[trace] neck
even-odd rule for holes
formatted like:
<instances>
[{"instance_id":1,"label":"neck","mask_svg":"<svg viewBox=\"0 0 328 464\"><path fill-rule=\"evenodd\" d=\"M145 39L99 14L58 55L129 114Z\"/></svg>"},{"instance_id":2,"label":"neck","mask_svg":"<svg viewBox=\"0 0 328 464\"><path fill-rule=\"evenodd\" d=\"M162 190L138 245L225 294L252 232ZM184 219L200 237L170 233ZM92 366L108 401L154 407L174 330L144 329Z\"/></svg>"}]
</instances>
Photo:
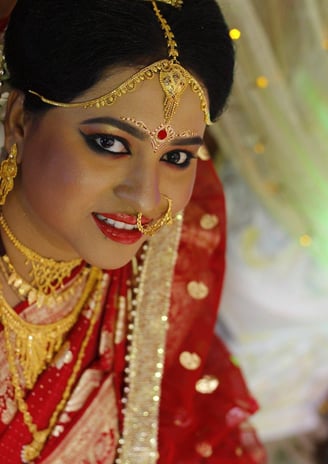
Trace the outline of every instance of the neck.
<instances>
[{"instance_id":1,"label":"neck","mask_svg":"<svg viewBox=\"0 0 328 464\"><path fill-rule=\"evenodd\" d=\"M45 224L40 219L37 213L33 211L19 193L14 189L8 197L6 203L2 208L2 212L12 232L19 241L29 248L43 257L47 258L51 258L57 261L68 261L79 258L74 249L61 239ZM25 260L21 253L12 245L1 229L1 235L6 252L8 254L17 270L26 276L26 269Z\"/></svg>"}]
</instances>

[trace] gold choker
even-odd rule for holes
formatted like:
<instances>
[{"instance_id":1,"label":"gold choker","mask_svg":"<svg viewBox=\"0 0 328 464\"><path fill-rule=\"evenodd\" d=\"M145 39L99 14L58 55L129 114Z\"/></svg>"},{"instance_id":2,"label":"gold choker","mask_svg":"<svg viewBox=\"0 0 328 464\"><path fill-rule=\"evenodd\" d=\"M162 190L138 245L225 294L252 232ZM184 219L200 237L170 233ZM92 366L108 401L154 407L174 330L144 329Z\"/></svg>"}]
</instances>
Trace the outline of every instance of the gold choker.
<instances>
[{"instance_id":1,"label":"gold choker","mask_svg":"<svg viewBox=\"0 0 328 464\"><path fill-rule=\"evenodd\" d=\"M71 282L58 290L58 292L45 295L32 286L27 282L17 273L8 256L4 254L0 259L0 269L8 285L16 295L20 301L26 300L31 305L35 303L39 309L43 306L51 308L66 301L75 294L76 289L81 282L84 272L79 272L76 277L73 278Z\"/></svg>"},{"instance_id":2,"label":"gold choker","mask_svg":"<svg viewBox=\"0 0 328 464\"><path fill-rule=\"evenodd\" d=\"M31 267L29 274L31 278L31 282L30 285L35 288L36 293L35 300L42 304L53 298L56 292L63 284L65 279L69 277L74 269L82 263L82 259L77 259L69 261L56 261L51 258L46 258L41 256L21 243L14 235L10 229L3 215L0 215L0 225L5 233L16 249L22 253L26 259L25 264Z\"/></svg>"}]
</instances>

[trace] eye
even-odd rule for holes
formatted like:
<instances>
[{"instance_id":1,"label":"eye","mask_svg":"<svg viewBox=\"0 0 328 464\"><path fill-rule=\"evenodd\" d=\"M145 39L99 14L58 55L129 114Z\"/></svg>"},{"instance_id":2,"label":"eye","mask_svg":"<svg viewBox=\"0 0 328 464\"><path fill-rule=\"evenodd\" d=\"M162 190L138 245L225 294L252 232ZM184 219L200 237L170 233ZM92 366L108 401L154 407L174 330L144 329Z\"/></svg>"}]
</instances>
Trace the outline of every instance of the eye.
<instances>
[{"instance_id":1,"label":"eye","mask_svg":"<svg viewBox=\"0 0 328 464\"><path fill-rule=\"evenodd\" d=\"M161 158L161 160L177 166L181 168L189 167L191 160L196 158L193 154L187 151L179 150L174 150L164 154Z\"/></svg>"},{"instance_id":2,"label":"eye","mask_svg":"<svg viewBox=\"0 0 328 464\"><path fill-rule=\"evenodd\" d=\"M107 134L85 134L81 132L82 135L85 139L88 145L94 150L102 153L105 152L112 154L130 154L126 141L123 141L120 137Z\"/></svg>"}]
</instances>

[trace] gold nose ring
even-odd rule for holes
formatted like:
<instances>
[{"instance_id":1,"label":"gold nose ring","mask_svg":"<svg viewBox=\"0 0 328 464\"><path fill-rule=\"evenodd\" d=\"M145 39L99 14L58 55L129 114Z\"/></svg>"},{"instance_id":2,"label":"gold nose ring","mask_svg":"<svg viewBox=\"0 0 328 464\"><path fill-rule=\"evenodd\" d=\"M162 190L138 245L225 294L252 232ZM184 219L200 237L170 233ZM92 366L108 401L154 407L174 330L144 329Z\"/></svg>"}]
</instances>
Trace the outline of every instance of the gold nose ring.
<instances>
[{"instance_id":1,"label":"gold nose ring","mask_svg":"<svg viewBox=\"0 0 328 464\"><path fill-rule=\"evenodd\" d=\"M138 213L137 218L137 227L140 232L145 235L151 236L155 234L160 228L166 225L169 225L173 223L172 212L172 199L171 199L165 195L161 195L168 201L168 206L166 211L162 217L161 217L153 223L151 223L148 225L144 227L142 224L142 213L140 212Z\"/></svg>"}]
</instances>

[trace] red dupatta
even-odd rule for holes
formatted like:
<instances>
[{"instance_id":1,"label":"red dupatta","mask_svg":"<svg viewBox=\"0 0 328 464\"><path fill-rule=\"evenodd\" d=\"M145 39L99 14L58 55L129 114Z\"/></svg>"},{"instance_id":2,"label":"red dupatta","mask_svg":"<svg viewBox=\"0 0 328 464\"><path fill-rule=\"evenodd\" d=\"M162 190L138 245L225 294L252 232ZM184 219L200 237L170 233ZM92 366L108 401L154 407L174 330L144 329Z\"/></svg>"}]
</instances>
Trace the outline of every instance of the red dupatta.
<instances>
[{"instance_id":1,"label":"red dupatta","mask_svg":"<svg viewBox=\"0 0 328 464\"><path fill-rule=\"evenodd\" d=\"M166 367L164 375L161 409L160 449L160 464L198 464L202 462L213 464L250 464L266 462L265 454L247 420L257 409L257 404L248 391L236 362L219 339L213 333L222 288L225 263L226 229L226 220L223 191L212 164L212 162L199 162L198 174L192 199L186 210L172 289L172 303L170 311L171 325L168 333Z\"/></svg>"}]
</instances>

